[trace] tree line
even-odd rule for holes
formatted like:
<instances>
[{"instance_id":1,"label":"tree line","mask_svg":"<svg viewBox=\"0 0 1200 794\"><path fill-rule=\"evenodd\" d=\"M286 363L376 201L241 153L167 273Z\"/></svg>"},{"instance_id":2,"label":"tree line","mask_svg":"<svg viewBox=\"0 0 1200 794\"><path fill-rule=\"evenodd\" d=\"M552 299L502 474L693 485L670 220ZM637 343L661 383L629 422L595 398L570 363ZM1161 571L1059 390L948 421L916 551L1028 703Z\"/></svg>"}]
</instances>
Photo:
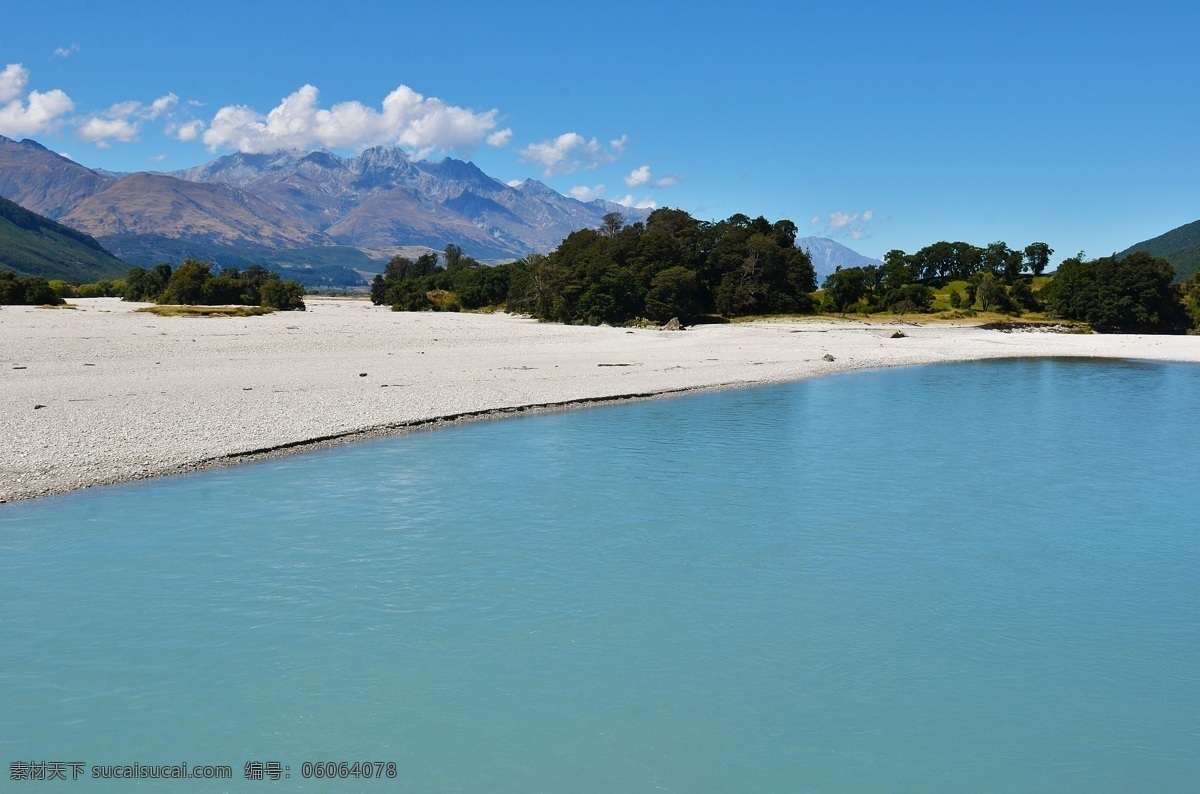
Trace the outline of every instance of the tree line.
<instances>
[{"instance_id":1,"label":"tree line","mask_svg":"<svg viewBox=\"0 0 1200 794\"><path fill-rule=\"evenodd\" d=\"M277 273L258 265L251 266L242 271L235 268L227 268L214 272L212 264L187 258L177 269L166 263L149 268L135 267L130 269L125 279L103 280L89 284L75 285L59 280L47 281L41 276L18 276L10 271L0 271L0 304L59 305L66 298L120 297L124 300L183 305L237 305L260 306L281 310L304 310L304 289L297 281L284 279Z\"/></svg>"},{"instance_id":2,"label":"tree line","mask_svg":"<svg viewBox=\"0 0 1200 794\"><path fill-rule=\"evenodd\" d=\"M188 305L237 305L260 306L282 310L304 310L304 289L297 281L284 279L277 273L255 264L241 271L235 268L224 268L214 273L212 264L188 258L174 270L168 262L149 268L133 267L126 276L122 298L127 301L143 301L161 304Z\"/></svg>"},{"instance_id":3,"label":"tree line","mask_svg":"<svg viewBox=\"0 0 1200 794\"><path fill-rule=\"evenodd\" d=\"M19 276L11 271L5 270L0 272L0 305L58 305L63 302L61 297L57 295L45 278L40 276Z\"/></svg>"},{"instance_id":4,"label":"tree line","mask_svg":"<svg viewBox=\"0 0 1200 794\"><path fill-rule=\"evenodd\" d=\"M910 254L896 248L886 253L882 264L838 269L824 283L825 309L842 313L852 310L866 311L923 312L932 308L934 289L956 281L966 282L962 291L952 290L950 297L952 309L972 310L977 305L984 310L1015 312L1039 309L1026 270L1033 276L1040 276L1049 263L1053 250L1043 242L1033 243L1021 250L1010 249L1005 242L995 242L983 249L967 243L941 241Z\"/></svg>"},{"instance_id":5,"label":"tree line","mask_svg":"<svg viewBox=\"0 0 1200 794\"><path fill-rule=\"evenodd\" d=\"M402 310L503 305L510 311L561 323L620 324L643 318L662 322L675 316L687 322L710 314L727 316L812 312L816 278L809 255L795 247L796 225L789 220L771 221L739 214L718 222L699 221L680 209L658 209L643 222L628 224L620 213L609 213L600 228L572 232L550 255L535 254L512 263L489 268L461 255L456 246L448 246L445 268L432 253L413 260L396 256L372 285L372 301Z\"/></svg>"}]
</instances>

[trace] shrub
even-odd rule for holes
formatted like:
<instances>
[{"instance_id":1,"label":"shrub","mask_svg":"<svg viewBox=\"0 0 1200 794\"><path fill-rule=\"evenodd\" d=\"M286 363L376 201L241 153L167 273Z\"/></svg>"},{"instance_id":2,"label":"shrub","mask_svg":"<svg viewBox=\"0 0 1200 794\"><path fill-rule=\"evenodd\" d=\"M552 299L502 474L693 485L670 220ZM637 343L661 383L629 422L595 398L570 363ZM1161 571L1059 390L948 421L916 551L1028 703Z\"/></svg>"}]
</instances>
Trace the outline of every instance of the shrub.
<instances>
[{"instance_id":1,"label":"shrub","mask_svg":"<svg viewBox=\"0 0 1200 794\"><path fill-rule=\"evenodd\" d=\"M261 283L262 306L287 311L305 311L306 307L303 300L304 292L302 285L293 280L282 280L278 278L272 278Z\"/></svg>"},{"instance_id":2,"label":"shrub","mask_svg":"<svg viewBox=\"0 0 1200 794\"><path fill-rule=\"evenodd\" d=\"M433 307L434 311L458 312L461 308L458 298L454 293L446 290L438 289L427 291L426 296Z\"/></svg>"}]
</instances>

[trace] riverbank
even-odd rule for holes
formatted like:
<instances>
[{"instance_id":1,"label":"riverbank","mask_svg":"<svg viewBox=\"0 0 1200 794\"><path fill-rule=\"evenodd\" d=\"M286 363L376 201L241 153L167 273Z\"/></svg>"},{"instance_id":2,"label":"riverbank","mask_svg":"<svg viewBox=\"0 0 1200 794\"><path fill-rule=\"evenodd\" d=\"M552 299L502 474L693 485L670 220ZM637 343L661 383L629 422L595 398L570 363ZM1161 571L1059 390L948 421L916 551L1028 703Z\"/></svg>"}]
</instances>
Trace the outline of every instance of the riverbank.
<instances>
[{"instance_id":1,"label":"riverbank","mask_svg":"<svg viewBox=\"0 0 1200 794\"><path fill-rule=\"evenodd\" d=\"M696 327L685 331L561 326L500 314L395 313L362 300L308 299L309 310L243 318L156 317L116 299L72 300L73 308L3 307L0 317L0 501L10 501L94 486L183 472L450 422L685 392L801 379L856 369L1007 357L1072 356L1200 362L1200 337L1065 334L991 330L968 325L812 320L767 321Z\"/></svg>"}]
</instances>

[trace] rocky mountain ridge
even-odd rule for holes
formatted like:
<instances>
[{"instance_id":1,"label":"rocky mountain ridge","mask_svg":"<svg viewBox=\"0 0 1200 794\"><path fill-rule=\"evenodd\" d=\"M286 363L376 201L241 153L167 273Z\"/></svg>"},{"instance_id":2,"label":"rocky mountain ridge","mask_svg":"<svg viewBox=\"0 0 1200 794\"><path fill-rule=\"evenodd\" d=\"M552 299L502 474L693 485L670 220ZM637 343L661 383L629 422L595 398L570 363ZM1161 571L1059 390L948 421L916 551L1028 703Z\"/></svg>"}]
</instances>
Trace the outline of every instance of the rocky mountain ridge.
<instances>
[{"instance_id":1,"label":"rocky mountain ridge","mask_svg":"<svg viewBox=\"0 0 1200 794\"><path fill-rule=\"evenodd\" d=\"M584 202L562 195L534 179L513 187L487 175L472 163L448 158L435 162L412 160L399 148L376 146L348 159L327 151L288 150L269 154L230 154L193 168L167 173L120 174L90 169L28 140L17 142L0 135L0 195L97 238L108 249L130 263L148 265L188 250L215 262L241 265L256 258L291 271L288 275L310 283L359 283L362 274L380 270L389 250L417 245L437 250L452 242L480 261L498 261L551 250L572 230L599 226L604 213L619 210L631 221L643 219L650 213L602 201Z\"/></svg>"}]
</instances>

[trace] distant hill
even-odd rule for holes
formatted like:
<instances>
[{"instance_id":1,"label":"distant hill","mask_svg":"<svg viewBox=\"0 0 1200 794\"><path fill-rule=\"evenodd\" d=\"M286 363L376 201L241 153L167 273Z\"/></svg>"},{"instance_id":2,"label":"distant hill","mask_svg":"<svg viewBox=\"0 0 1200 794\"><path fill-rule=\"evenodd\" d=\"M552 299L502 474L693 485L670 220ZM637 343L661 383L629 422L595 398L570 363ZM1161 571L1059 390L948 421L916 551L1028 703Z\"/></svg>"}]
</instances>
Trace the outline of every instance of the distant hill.
<instances>
[{"instance_id":1,"label":"distant hill","mask_svg":"<svg viewBox=\"0 0 1200 794\"><path fill-rule=\"evenodd\" d=\"M867 257L831 239L815 237L797 238L796 247L809 253L816 273L818 286L839 267L844 268L883 264L878 260Z\"/></svg>"},{"instance_id":2,"label":"distant hill","mask_svg":"<svg viewBox=\"0 0 1200 794\"><path fill-rule=\"evenodd\" d=\"M127 273L129 266L109 253L92 237L30 211L11 201L0 197L0 270L11 270L19 275L44 277L48 280L59 279L76 283L91 283L103 278L121 278Z\"/></svg>"},{"instance_id":3,"label":"distant hill","mask_svg":"<svg viewBox=\"0 0 1200 794\"><path fill-rule=\"evenodd\" d=\"M85 167L47 149L35 141L28 139L18 142L0 135L0 197L7 198L34 212L57 221L83 200L102 190L115 180L101 173Z\"/></svg>"},{"instance_id":4,"label":"distant hill","mask_svg":"<svg viewBox=\"0 0 1200 794\"><path fill-rule=\"evenodd\" d=\"M1168 260L1174 266L1176 281L1187 281L1200 267L1200 220L1184 225L1157 237L1136 244L1119 253L1120 258L1134 252L1143 251Z\"/></svg>"},{"instance_id":5,"label":"distant hill","mask_svg":"<svg viewBox=\"0 0 1200 794\"><path fill-rule=\"evenodd\" d=\"M225 184L205 184L189 182L162 175L141 172L110 183L105 189L86 198L62 217L62 221L102 239L120 235L153 235L223 245L244 243L283 248L319 245L327 241L326 236L269 203Z\"/></svg>"},{"instance_id":6,"label":"distant hill","mask_svg":"<svg viewBox=\"0 0 1200 794\"><path fill-rule=\"evenodd\" d=\"M417 246L440 250L452 242L478 260L496 262L551 250L573 230L599 227L605 213L618 210L631 222L645 219L650 212L601 201L580 202L531 179L512 187L484 173L472 163L448 158L435 162L410 160L400 148L376 146L348 159L326 151L287 150L268 154L231 154L197 167L166 174L126 174L89 169L28 140L19 142L0 136L0 196L92 235L130 264L148 266L164 261L178 261L181 253L236 267L248 261L270 262L290 277L311 285L363 284L360 273L381 272L389 251Z\"/></svg>"}]
</instances>

